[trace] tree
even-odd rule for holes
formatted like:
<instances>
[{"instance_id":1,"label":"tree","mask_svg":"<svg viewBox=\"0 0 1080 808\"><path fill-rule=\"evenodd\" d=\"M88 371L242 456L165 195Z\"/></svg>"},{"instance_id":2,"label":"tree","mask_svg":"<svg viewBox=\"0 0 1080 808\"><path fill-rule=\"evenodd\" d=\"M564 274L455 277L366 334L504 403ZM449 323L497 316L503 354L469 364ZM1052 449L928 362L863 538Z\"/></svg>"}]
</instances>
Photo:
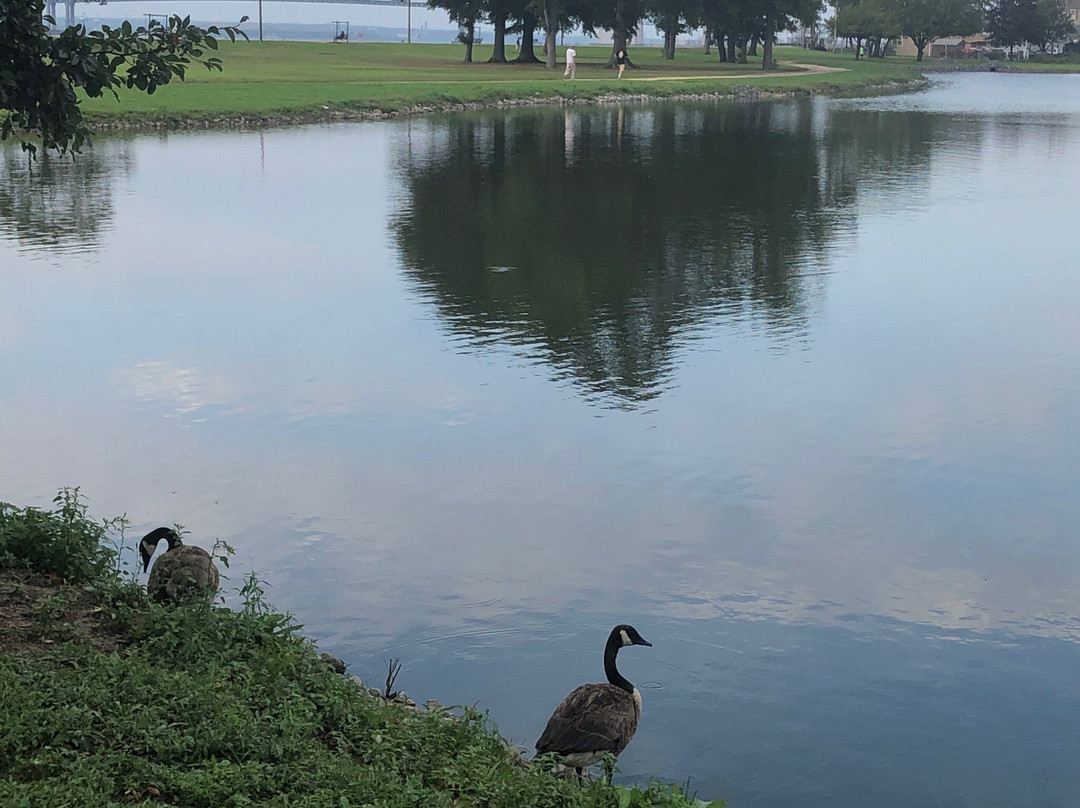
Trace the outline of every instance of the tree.
<instances>
[{"instance_id":1,"label":"tree","mask_svg":"<svg viewBox=\"0 0 1080 808\"><path fill-rule=\"evenodd\" d=\"M1031 33L1036 27L1035 16L1036 9L1035 0L993 0L987 11L987 24L994 44L1009 48L1011 53L1014 46L1022 44L1028 40Z\"/></svg>"},{"instance_id":2,"label":"tree","mask_svg":"<svg viewBox=\"0 0 1080 808\"><path fill-rule=\"evenodd\" d=\"M1075 33L1076 29L1068 15L1064 3L1060 0L1035 0L1035 8L1030 28L1026 36L1027 41L1039 46L1040 50L1046 52L1051 44Z\"/></svg>"},{"instance_id":3,"label":"tree","mask_svg":"<svg viewBox=\"0 0 1080 808\"><path fill-rule=\"evenodd\" d=\"M925 49L934 39L945 36L964 36L980 31L983 23L979 0L890 0L899 22L900 31L912 40L917 49L917 62L923 61Z\"/></svg>"},{"instance_id":4,"label":"tree","mask_svg":"<svg viewBox=\"0 0 1080 808\"><path fill-rule=\"evenodd\" d=\"M839 36L852 39L855 43L855 58L860 59L864 39L877 41L894 37L899 31L900 25L890 8L886 6L883 0L861 0L857 3L844 6L837 11L837 31Z\"/></svg>"},{"instance_id":5,"label":"tree","mask_svg":"<svg viewBox=\"0 0 1080 808\"><path fill-rule=\"evenodd\" d=\"M519 12L520 16L515 14L517 21L513 27L516 32L521 34L521 44L518 55L515 61L521 63L535 64L540 62L534 52L534 37L538 22L536 15L532 12L532 5L528 4Z\"/></svg>"},{"instance_id":6,"label":"tree","mask_svg":"<svg viewBox=\"0 0 1080 808\"><path fill-rule=\"evenodd\" d=\"M513 13L512 0L485 0L485 15L493 27L493 53L488 61L494 63L506 63L505 43L508 17Z\"/></svg>"},{"instance_id":7,"label":"tree","mask_svg":"<svg viewBox=\"0 0 1080 808\"><path fill-rule=\"evenodd\" d=\"M777 68L773 55L773 45L776 32L783 30L794 30L800 21L816 20L823 7L823 0L743 0L751 5L756 12L757 21L756 30L750 32L751 37L757 36L763 44L763 70L771 70Z\"/></svg>"},{"instance_id":8,"label":"tree","mask_svg":"<svg viewBox=\"0 0 1080 808\"><path fill-rule=\"evenodd\" d=\"M459 28L458 40L464 44L466 49L464 60L467 64L472 62L472 52L475 39L475 24L484 11L482 0L428 0L428 7L433 9L438 8L443 9L452 21L458 24Z\"/></svg>"},{"instance_id":9,"label":"tree","mask_svg":"<svg viewBox=\"0 0 1080 808\"><path fill-rule=\"evenodd\" d=\"M613 43L607 67L615 66L615 55L621 50L626 50L628 39L636 33L638 20L642 17L641 0L593 0L593 2L583 3L580 8L580 18L585 29L595 32L598 27L612 31ZM628 59L628 66L633 66L632 62Z\"/></svg>"},{"instance_id":10,"label":"tree","mask_svg":"<svg viewBox=\"0 0 1080 808\"><path fill-rule=\"evenodd\" d=\"M646 0L647 4L646 17L664 34L663 59L674 60L677 35L702 25L702 13L701 0ZM706 38L710 33L706 32Z\"/></svg>"},{"instance_id":11,"label":"tree","mask_svg":"<svg viewBox=\"0 0 1080 808\"><path fill-rule=\"evenodd\" d=\"M224 34L234 41L237 35L247 38L236 26L200 28L191 24L189 18L171 17L165 25L155 20L147 26L135 28L128 22L117 28L105 26L99 31L88 31L81 25L71 26L56 36L50 36L48 25L55 22L44 14L44 0L0 0L0 140L16 137L25 151L35 154L38 147L26 137L36 137L44 148L63 152L80 150L89 140L89 132L84 123L77 90L94 99L108 92L118 98L118 88L136 89L151 94L175 78L183 79L190 64L201 64L209 70L221 70L221 59L206 52L218 50L217 37Z\"/></svg>"}]
</instances>

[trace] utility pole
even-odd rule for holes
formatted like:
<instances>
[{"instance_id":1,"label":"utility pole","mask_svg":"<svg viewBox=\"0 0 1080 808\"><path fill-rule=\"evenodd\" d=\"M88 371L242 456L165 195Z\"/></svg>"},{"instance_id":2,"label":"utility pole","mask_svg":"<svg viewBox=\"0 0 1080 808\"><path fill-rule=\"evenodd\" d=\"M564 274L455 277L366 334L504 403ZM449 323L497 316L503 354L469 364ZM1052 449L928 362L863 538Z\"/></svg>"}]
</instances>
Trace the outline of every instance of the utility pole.
<instances>
[{"instance_id":1,"label":"utility pole","mask_svg":"<svg viewBox=\"0 0 1080 808\"><path fill-rule=\"evenodd\" d=\"M405 0L407 7L407 26L408 30L407 37L407 43L411 45L411 0Z\"/></svg>"},{"instance_id":2,"label":"utility pole","mask_svg":"<svg viewBox=\"0 0 1080 808\"><path fill-rule=\"evenodd\" d=\"M259 41L263 43L263 19L262 0L259 0L258 4L259 12Z\"/></svg>"}]
</instances>

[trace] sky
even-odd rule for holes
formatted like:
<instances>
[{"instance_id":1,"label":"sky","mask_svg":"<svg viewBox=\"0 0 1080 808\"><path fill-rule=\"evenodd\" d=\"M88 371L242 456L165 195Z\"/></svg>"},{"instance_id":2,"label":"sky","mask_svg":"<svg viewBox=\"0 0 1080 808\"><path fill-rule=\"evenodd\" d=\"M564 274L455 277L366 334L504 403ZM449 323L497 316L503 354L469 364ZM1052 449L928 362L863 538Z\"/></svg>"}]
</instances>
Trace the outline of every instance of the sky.
<instances>
[{"instance_id":1,"label":"sky","mask_svg":"<svg viewBox=\"0 0 1080 808\"><path fill-rule=\"evenodd\" d=\"M139 0L135 2L115 2L101 8L94 4L78 3L75 16L139 19L150 13L162 13L190 15L193 21L199 23L232 23L247 15L254 21L258 21L259 5L255 0L240 2L232 0ZM351 24L381 27L404 27L406 23L406 9L341 3L280 2L266 0L263 4L263 23L328 23L334 20L348 20ZM426 22L430 28L453 28L445 12L412 8L412 25L419 28ZM58 15L63 16L63 9L58 7Z\"/></svg>"}]
</instances>

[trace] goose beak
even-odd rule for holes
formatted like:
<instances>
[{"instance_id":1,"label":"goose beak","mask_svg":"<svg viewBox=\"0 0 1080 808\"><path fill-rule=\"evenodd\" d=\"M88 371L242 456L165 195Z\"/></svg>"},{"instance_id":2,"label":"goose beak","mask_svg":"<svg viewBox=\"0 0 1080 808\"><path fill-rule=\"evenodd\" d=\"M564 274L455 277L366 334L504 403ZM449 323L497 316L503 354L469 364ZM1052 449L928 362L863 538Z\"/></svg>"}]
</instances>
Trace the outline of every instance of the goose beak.
<instances>
[{"instance_id":1,"label":"goose beak","mask_svg":"<svg viewBox=\"0 0 1080 808\"><path fill-rule=\"evenodd\" d=\"M652 643L647 641L641 638L633 644L651 647L654 645Z\"/></svg>"}]
</instances>

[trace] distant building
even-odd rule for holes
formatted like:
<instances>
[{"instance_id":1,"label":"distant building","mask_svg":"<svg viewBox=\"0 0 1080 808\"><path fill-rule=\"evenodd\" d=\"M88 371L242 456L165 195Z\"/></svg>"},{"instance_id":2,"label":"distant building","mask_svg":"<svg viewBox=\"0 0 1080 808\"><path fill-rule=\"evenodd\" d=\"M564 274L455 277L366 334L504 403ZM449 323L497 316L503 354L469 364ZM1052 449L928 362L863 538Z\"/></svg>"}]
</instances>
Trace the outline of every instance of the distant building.
<instances>
[{"instance_id":1,"label":"distant building","mask_svg":"<svg viewBox=\"0 0 1080 808\"><path fill-rule=\"evenodd\" d=\"M924 53L926 57L939 58L961 58L978 56L982 50L988 46L989 38L987 34L982 33L963 37L957 36L943 37L933 40L927 45ZM900 56L917 56L917 48L910 38L904 37L896 49L896 54Z\"/></svg>"}]
</instances>

